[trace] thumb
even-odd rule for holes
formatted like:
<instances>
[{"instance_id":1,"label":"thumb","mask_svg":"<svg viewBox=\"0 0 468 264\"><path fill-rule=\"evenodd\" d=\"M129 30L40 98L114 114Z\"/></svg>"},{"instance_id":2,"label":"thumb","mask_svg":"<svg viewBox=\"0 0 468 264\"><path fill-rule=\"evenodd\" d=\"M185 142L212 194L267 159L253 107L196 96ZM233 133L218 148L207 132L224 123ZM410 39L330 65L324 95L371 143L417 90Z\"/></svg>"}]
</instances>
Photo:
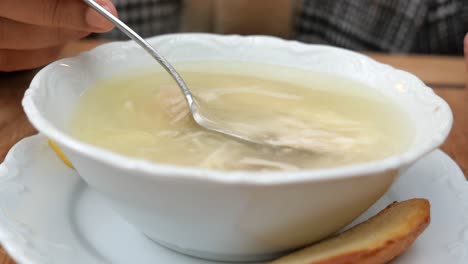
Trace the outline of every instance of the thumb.
<instances>
[{"instance_id":1,"label":"thumb","mask_svg":"<svg viewBox=\"0 0 468 264\"><path fill-rule=\"evenodd\" d=\"M105 32L112 29L113 25L106 20L85 3L83 0L5 0L0 0L0 18L4 20L7 19L34 25L60 28L77 30L87 32ZM116 8L110 0L94 0L100 5L110 11L112 14L117 15ZM3 29L0 25L0 35Z\"/></svg>"},{"instance_id":2,"label":"thumb","mask_svg":"<svg viewBox=\"0 0 468 264\"><path fill-rule=\"evenodd\" d=\"M468 88L468 32L465 36L464 41L464 53L465 63L465 67L467 78L466 77L467 84L466 84Z\"/></svg>"},{"instance_id":3,"label":"thumb","mask_svg":"<svg viewBox=\"0 0 468 264\"><path fill-rule=\"evenodd\" d=\"M109 28L110 22L105 18L90 7L89 7L86 13L85 17L87 24L95 28L100 28L109 30ZM108 11L115 16L118 16L116 8L113 3L109 0L95 0L95 2L104 8Z\"/></svg>"}]
</instances>

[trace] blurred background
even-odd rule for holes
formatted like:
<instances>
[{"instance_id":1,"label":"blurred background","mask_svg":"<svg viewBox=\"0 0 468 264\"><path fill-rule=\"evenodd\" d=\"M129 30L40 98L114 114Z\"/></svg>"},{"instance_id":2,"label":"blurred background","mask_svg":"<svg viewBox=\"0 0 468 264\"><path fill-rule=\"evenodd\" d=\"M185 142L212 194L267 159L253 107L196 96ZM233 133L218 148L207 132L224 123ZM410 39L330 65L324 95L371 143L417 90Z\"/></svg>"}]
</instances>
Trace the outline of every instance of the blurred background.
<instances>
[{"instance_id":1,"label":"blurred background","mask_svg":"<svg viewBox=\"0 0 468 264\"><path fill-rule=\"evenodd\" d=\"M145 37L174 32L205 32L248 35L253 34L270 35L288 39L295 39L305 42L333 45L360 51L379 51L395 53L413 53L463 55L463 38L468 29L468 0L318 0L118 0L113 0L119 12L120 18ZM127 39L124 35L115 30L97 37L111 39Z\"/></svg>"}]
</instances>

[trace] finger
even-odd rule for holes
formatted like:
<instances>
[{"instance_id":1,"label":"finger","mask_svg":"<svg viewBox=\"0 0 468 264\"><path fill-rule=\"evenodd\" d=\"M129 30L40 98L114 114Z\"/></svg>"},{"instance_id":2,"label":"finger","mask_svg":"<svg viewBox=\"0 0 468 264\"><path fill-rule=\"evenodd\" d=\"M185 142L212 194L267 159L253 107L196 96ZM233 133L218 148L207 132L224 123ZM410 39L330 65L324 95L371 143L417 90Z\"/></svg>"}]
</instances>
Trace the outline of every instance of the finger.
<instances>
[{"instance_id":1,"label":"finger","mask_svg":"<svg viewBox=\"0 0 468 264\"><path fill-rule=\"evenodd\" d=\"M13 20L30 24L45 26L67 28L83 31L100 32L105 32L112 29L113 25L89 7L81 0L0 0L0 17L7 18ZM110 0L96 0L97 3L101 5L115 15L118 15L115 7Z\"/></svg>"},{"instance_id":2,"label":"finger","mask_svg":"<svg viewBox=\"0 0 468 264\"><path fill-rule=\"evenodd\" d=\"M0 19L0 49L26 50L33 49L37 49L55 46L74 40L77 40L90 34L89 32L77 31L69 29L57 28L32 25L1 18Z\"/></svg>"},{"instance_id":3,"label":"finger","mask_svg":"<svg viewBox=\"0 0 468 264\"><path fill-rule=\"evenodd\" d=\"M465 58L467 62L468 63L468 32L465 36L464 41L464 52ZM468 65L467 63L467 67Z\"/></svg>"},{"instance_id":4,"label":"finger","mask_svg":"<svg viewBox=\"0 0 468 264\"><path fill-rule=\"evenodd\" d=\"M60 55L63 46L59 46L55 47L51 47L42 49L32 50L14 50L0 49L0 72L11 72L15 71L31 69L43 66L57 59Z\"/></svg>"},{"instance_id":5,"label":"finger","mask_svg":"<svg viewBox=\"0 0 468 264\"><path fill-rule=\"evenodd\" d=\"M468 88L468 32L465 36L464 41L464 51L465 65L465 69L467 77L466 87Z\"/></svg>"}]
</instances>

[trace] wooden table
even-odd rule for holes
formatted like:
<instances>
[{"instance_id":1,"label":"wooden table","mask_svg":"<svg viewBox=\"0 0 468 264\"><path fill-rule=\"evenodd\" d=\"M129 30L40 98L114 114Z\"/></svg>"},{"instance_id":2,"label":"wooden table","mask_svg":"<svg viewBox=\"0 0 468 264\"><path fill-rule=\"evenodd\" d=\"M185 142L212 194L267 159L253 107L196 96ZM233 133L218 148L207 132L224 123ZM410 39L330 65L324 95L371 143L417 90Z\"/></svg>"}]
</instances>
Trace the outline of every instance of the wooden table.
<instances>
[{"instance_id":1,"label":"wooden table","mask_svg":"<svg viewBox=\"0 0 468 264\"><path fill-rule=\"evenodd\" d=\"M468 168L468 95L466 82L467 74L462 57L418 56L392 55L369 53L368 55L379 61L389 64L412 73L418 76L448 102L454 112L454 126L448 139L442 147L462 168L466 175ZM0 162L2 162L8 150L22 138L35 134L36 130L28 123L20 103L24 93L36 71L16 73L0 73ZM64 57L73 55L101 44L95 41L82 41L68 45L63 52ZM0 247L0 264L11 264L15 263Z\"/></svg>"}]
</instances>

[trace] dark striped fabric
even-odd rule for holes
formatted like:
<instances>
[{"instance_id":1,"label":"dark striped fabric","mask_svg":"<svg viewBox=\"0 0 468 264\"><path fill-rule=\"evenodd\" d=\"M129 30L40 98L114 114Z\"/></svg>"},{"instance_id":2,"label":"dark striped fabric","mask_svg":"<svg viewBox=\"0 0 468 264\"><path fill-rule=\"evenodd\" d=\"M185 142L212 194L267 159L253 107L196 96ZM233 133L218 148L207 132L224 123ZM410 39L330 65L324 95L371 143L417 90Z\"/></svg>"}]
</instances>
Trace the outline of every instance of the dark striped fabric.
<instances>
[{"instance_id":1,"label":"dark striped fabric","mask_svg":"<svg viewBox=\"0 0 468 264\"><path fill-rule=\"evenodd\" d=\"M468 0L293 0L298 2L297 9L294 13L294 32L295 38L303 42L333 45L361 51L367 50L374 51L413 53L463 54L463 38L468 29ZM113 0L118 10L120 18L144 37L179 31L181 27L181 17L184 0ZM124 35L116 30L99 37L114 39L127 39ZM272 6L276 1L271 1ZM238 19L242 19L241 13Z\"/></svg>"},{"instance_id":2,"label":"dark striped fabric","mask_svg":"<svg viewBox=\"0 0 468 264\"><path fill-rule=\"evenodd\" d=\"M297 12L297 17L295 25L296 33L296 38L304 42L328 44L355 50L366 50L392 52L398 52L452 54L463 54L463 38L468 29L468 0L302 0Z\"/></svg>"},{"instance_id":3,"label":"dark striped fabric","mask_svg":"<svg viewBox=\"0 0 468 264\"><path fill-rule=\"evenodd\" d=\"M166 33L171 33L179 31L181 18L182 0L112 0L118 10L119 18L123 21L139 34L144 37L148 37ZM116 29L111 32L99 35L100 38L115 39L113 40L124 39L128 39L125 35Z\"/></svg>"}]
</instances>

